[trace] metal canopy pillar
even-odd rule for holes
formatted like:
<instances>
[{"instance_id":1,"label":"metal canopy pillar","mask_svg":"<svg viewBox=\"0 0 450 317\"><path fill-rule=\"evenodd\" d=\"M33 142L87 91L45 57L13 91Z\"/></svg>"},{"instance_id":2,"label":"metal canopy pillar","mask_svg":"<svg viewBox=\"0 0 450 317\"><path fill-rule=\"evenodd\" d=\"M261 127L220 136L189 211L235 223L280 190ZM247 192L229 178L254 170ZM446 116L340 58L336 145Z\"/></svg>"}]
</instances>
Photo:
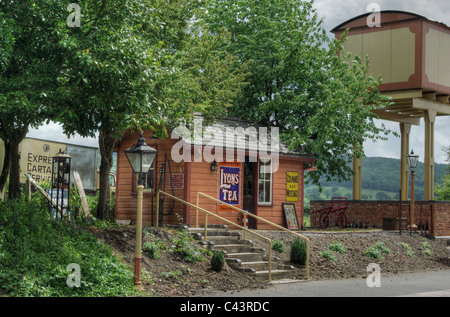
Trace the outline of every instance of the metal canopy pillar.
<instances>
[{"instance_id":1,"label":"metal canopy pillar","mask_svg":"<svg viewBox=\"0 0 450 317\"><path fill-rule=\"evenodd\" d=\"M400 178L400 185L401 195L400 200L404 200L404 201L408 200L408 188L409 172L408 165L406 157L409 153L409 141L411 128L411 124L405 123L400 123L401 141L401 159L400 166L401 164Z\"/></svg>"},{"instance_id":2,"label":"metal canopy pillar","mask_svg":"<svg viewBox=\"0 0 450 317\"><path fill-rule=\"evenodd\" d=\"M434 128L436 116L436 111L428 110L424 111L425 131L425 146L424 169L424 201L434 200Z\"/></svg>"}]
</instances>

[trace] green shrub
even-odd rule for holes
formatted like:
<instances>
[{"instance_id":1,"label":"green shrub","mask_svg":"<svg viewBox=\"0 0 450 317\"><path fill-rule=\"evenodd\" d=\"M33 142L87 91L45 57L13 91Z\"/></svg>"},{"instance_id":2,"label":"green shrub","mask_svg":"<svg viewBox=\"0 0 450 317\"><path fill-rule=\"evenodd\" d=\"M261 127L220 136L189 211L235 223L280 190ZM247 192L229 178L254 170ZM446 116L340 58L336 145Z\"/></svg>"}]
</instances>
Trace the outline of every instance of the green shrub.
<instances>
[{"instance_id":1,"label":"green shrub","mask_svg":"<svg viewBox=\"0 0 450 317\"><path fill-rule=\"evenodd\" d=\"M427 255L432 256L434 253L432 249L432 246L426 241L421 244L422 253Z\"/></svg>"},{"instance_id":2,"label":"green shrub","mask_svg":"<svg viewBox=\"0 0 450 317\"><path fill-rule=\"evenodd\" d=\"M272 244L272 250L273 250L279 253L284 253L286 252L286 248L284 242L280 240L274 240Z\"/></svg>"},{"instance_id":3,"label":"green shrub","mask_svg":"<svg viewBox=\"0 0 450 317\"><path fill-rule=\"evenodd\" d=\"M150 258L156 259L160 258L160 247L154 242L145 242L142 249Z\"/></svg>"},{"instance_id":4,"label":"green shrub","mask_svg":"<svg viewBox=\"0 0 450 317\"><path fill-rule=\"evenodd\" d=\"M214 252L211 259L211 266L213 270L219 272L223 270L225 266L225 259L224 255L222 251L214 251Z\"/></svg>"},{"instance_id":5,"label":"green shrub","mask_svg":"<svg viewBox=\"0 0 450 317\"><path fill-rule=\"evenodd\" d=\"M303 265L306 263L307 253L307 246L306 242L301 240L300 238L295 238L291 245L290 256L290 262L298 264Z\"/></svg>"},{"instance_id":6,"label":"green shrub","mask_svg":"<svg viewBox=\"0 0 450 317\"><path fill-rule=\"evenodd\" d=\"M333 241L334 242L330 244L328 248L329 248L329 250L341 253L342 254L346 253L347 251L343 244L341 242Z\"/></svg>"},{"instance_id":7,"label":"green shrub","mask_svg":"<svg viewBox=\"0 0 450 317\"><path fill-rule=\"evenodd\" d=\"M177 238L171 240L172 244L170 250L170 251L178 254L184 257L185 261L196 263L194 262L205 260L204 253L196 244L195 240L189 233L184 230L177 231Z\"/></svg>"},{"instance_id":8,"label":"green shrub","mask_svg":"<svg viewBox=\"0 0 450 317\"><path fill-rule=\"evenodd\" d=\"M383 260L382 253L388 254L392 251L383 243L385 242L377 242L371 247L365 251L365 255L372 258L380 260Z\"/></svg>"},{"instance_id":9,"label":"green shrub","mask_svg":"<svg viewBox=\"0 0 450 317\"><path fill-rule=\"evenodd\" d=\"M96 237L87 231L75 227L68 222L52 219L47 208L42 208L41 204L37 201L28 202L20 200L0 202L0 277L0 295L13 296L46 296L50 297L69 296L81 297L90 296L129 296L135 294L133 279L134 275L131 267L123 264L119 258L113 254L110 247L98 241ZM69 287L66 282L72 273L67 267L73 263L78 264L80 268L80 287Z\"/></svg>"},{"instance_id":10,"label":"green shrub","mask_svg":"<svg viewBox=\"0 0 450 317\"><path fill-rule=\"evenodd\" d=\"M325 258L335 262L337 261L337 259L333 252L330 250L327 250L319 252L319 255Z\"/></svg>"},{"instance_id":11,"label":"green shrub","mask_svg":"<svg viewBox=\"0 0 450 317\"><path fill-rule=\"evenodd\" d=\"M413 258L414 256L415 258L415 253L411 246L409 244L401 242L400 244L403 248L404 249L406 250L406 255Z\"/></svg>"}]
</instances>

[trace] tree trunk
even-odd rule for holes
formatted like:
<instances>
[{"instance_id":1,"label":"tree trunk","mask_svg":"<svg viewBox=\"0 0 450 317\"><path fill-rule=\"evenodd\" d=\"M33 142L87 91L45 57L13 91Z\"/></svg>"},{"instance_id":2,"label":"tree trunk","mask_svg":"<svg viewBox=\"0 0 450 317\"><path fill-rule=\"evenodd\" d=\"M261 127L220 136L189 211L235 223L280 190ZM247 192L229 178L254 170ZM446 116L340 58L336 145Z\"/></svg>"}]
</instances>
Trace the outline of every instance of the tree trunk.
<instances>
[{"instance_id":1,"label":"tree trunk","mask_svg":"<svg viewBox=\"0 0 450 317\"><path fill-rule=\"evenodd\" d=\"M10 144L9 140L5 140L7 141L4 141L4 150L3 167L0 176L0 200L3 200L9 173L10 167L11 158L10 157Z\"/></svg>"},{"instance_id":2,"label":"tree trunk","mask_svg":"<svg viewBox=\"0 0 450 317\"><path fill-rule=\"evenodd\" d=\"M10 182L9 199L15 199L20 198L20 164L19 145L21 141L14 140L10 142L10 176L9 180Z\"/></svg>"},{"instance_id":3,"label":"tree trunk","mask_svg":"<svg viewBox=\"0 0 450 317\"><path fill-rule=\"evenodd\" d=\"M99 199L97 209L97 216L101 219L105 220L108 216L108 203L109 175L113 162L113 153L115 142L115 138L113 138L106 132L100 129L99 138L99 145L101 156L100 174L100 178Z\"/></svg>"}]
</instances>

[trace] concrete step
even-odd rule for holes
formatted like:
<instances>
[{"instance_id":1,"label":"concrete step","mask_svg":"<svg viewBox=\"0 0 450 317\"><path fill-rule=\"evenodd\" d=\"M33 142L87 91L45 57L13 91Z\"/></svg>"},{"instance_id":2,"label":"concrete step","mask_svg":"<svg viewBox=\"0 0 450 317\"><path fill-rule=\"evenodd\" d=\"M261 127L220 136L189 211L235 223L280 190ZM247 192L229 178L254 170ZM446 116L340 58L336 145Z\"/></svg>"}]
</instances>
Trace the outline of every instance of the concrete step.
<instances>
[{"instance_id":1,"label":"concrete step","mask_svg":"<svg viewBox=\"0 0 450 317\"><path fill-rule=\"evenodd\" d=\"M230 259L238 259L242 261L240 262L262 261L264 257L264 253L256 252L243 252L239 253L225 253L225 256L227 260Z\"/></svg>"},{"instance_id":2,"label":"concrete step","mask_svg":"<svg viewBox=\"0 0 450 317\"><path fill-rule=\"evenodd\" d=\"M223 244L217 245L219 244L214 244L212 248L214 250L220 250L225 251L228 253L233 253L231 254L238 253L246 253L254 251L258 251L249 244Z\"/></svg>"},{"instance_id":3,"label":"concrete step","mask_svg":"<svg viewBox=\"0 0 450 317\"><path fill-rule=\"evenodd\" d=\"M227 226L221 225L208 225L207 232L207 238L205 242L204 237L204 228L189 228L189 232L202 244L212 250L219 250L223 252L225 256L227 264L232 268L239 271L254 275L257 280L265 280L269 279L269 264L267 250L263 248L255 247L252 240L243 240L241 234L235 231L228 231ZM271 270L272 280L278 280L291 278L295 269L290 266L280 264L280 260L277 256L272 256L272 261Z\"/></svg>"},{"instance_id":4,"label":"concrete step","mask_svg":"<svg viewBox=\"0 0 450 317\"><path fill-rule=\"evenodd\" d=\"M241 262L241 266L244 267L249 267L253 268L257 271L261 271L268 270L269 265L269 261L251 261L249 262ZM276 261L272 261L272 270L277 269L278 267L278 262Z\"/></svg>"},{"instance_id":5,"label":"concrete step","mask_svg":"<svg viewBox=\"0 0 450 317\"><path fill-rule=\"evenodd\" d=\"M276 280L283 279L291 278L293 274L293 270L274 269L276 270L271 270L271 272L272 280ZM262 271L257 271L254 273L257 280L267 280L269 277L269 271L267 270L260 270Z\"/></svg>"}]
</instances>

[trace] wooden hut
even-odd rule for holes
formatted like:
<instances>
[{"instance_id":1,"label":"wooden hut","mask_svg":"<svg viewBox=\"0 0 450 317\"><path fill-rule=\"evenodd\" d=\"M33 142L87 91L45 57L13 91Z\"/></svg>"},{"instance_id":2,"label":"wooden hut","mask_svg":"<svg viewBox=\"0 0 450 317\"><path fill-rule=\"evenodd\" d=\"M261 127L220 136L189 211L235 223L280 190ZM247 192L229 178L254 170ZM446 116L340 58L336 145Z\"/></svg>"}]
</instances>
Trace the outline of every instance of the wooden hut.
<instances>
[{"instance_id":1,"label":"wooden hut","mask_svg":"<svg viewBox=\"0 0 450 317\"><path fill-rule=\"evenodd\" d=\"M198 123L202 124L202 117L197 114L193 130L183 126L168 132L170 137L163 139L155 138L152 131L142 131L148 145L159 151L149 172L144 176L143 224L156 225L156 191L161 190L188 202L195 204L197 199L197 193L200 192L247 211L282 226L295 228L296 223L291 221L294 217L301 229L303 222L304 175L306 170L314 168L315 157L300 150L292 151L284 144L278 142L278 129L257 127L250 122L235 118L224 118L207 127L196 128ZM136 220L137 199L136 189L138 178L133 173L124 151L135 144L139 136L139 132L125 134L117 148L117 175L115 217L119 220ZM160 220L161 224L175 224L180 222L192 226L196 221L196 209L161 194L164 199L161 203ZM199 206L238 224L243 224L242 213L202 196L199 201ZM249 218L248 227L256 229L271 229L268 225ZM203 223L204 215L200 213L199 222ZM208 223L221 223L210 218Z\"/></svg>"}]
</instances>

